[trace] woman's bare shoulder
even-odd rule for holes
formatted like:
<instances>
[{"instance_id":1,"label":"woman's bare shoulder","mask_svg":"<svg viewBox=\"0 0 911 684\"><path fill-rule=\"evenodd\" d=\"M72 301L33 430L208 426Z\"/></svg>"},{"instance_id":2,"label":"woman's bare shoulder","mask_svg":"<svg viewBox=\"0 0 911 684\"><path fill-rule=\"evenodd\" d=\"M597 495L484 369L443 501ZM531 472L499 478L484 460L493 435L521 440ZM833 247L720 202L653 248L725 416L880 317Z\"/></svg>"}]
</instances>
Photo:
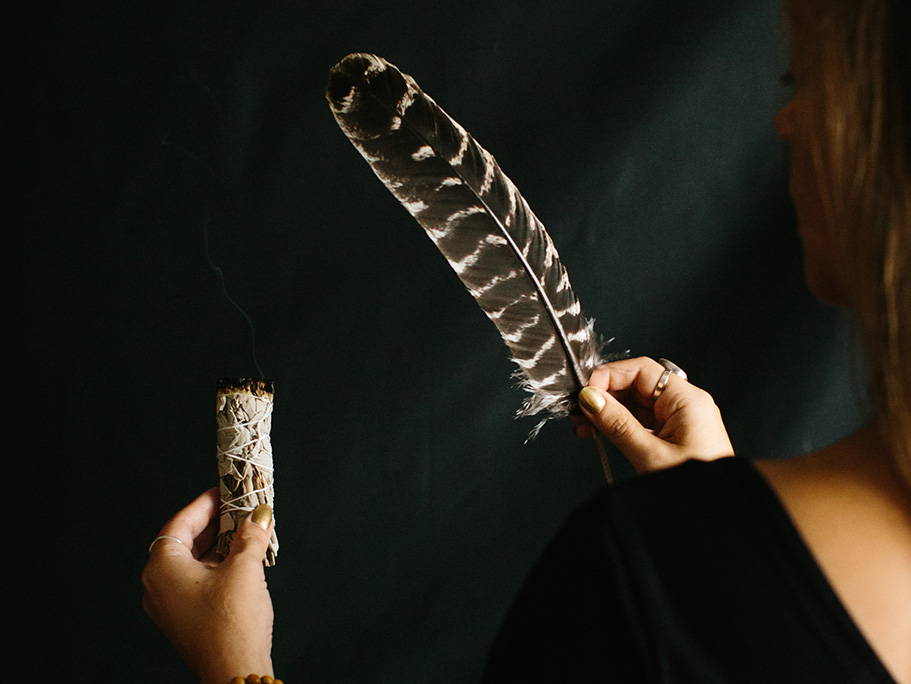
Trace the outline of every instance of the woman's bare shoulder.
<instances>
[{"instance_id":1,"label":"woman's bare shoulder","mask_svg":"<svg viewBox=\"0 0 911 684\"><path fill-rule=\"evenodd\" d=\"M865 464L857 458L846 458L846 452L836 449L789 459L753 461L753 465L777 494L813 556L847 611L894 678L902 684L911 684L911 651L906 647L911 641L911 497L880 462L869 461Z\"/></svg>"}]
</instances>

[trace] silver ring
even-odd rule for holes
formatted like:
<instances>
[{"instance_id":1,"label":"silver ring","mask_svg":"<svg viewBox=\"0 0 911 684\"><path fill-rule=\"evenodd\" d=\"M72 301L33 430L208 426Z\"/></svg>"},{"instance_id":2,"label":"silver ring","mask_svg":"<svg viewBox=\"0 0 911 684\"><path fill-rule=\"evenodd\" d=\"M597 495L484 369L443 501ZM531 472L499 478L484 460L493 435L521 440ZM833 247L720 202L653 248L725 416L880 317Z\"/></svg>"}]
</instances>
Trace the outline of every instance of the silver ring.
<instances>
[{"instance_id":1,"label":"silver ring","mask_svg":"<svg viewBox=\"0 0 911 684\"><path fill-rule=\"evenodd\" d=\"M184 543L182 540L174 536L168 535L162 535L155 538L148 547L148 551L150 554L152 550L156 543L162 540L173 540L183 545Z\"/></svg>"},{"instance_id":2,"label":"silver ring","mask_svg":"<svg viewBox=\"0 0 911 684\"><path fill-rule=\"evenodd\" d=\"M671 374L676 375L686 381L687 375L679 366L664 358L657 360L665 369L659 379L651 395L651 400L656 400L664 391Z\"/></svg>"},{"instance_id":3,"label":"silver ring","mask_svg":"<svg viewBox=\"0 0 911 684\"><path fill-rule=\"evenodd\" d=\"M673 374L678 376L682 378L683 380L687 380L687 375L685 371L675 364L667 359L662 358L657 361L662 366Z\"/></svg>"}]
</instances>

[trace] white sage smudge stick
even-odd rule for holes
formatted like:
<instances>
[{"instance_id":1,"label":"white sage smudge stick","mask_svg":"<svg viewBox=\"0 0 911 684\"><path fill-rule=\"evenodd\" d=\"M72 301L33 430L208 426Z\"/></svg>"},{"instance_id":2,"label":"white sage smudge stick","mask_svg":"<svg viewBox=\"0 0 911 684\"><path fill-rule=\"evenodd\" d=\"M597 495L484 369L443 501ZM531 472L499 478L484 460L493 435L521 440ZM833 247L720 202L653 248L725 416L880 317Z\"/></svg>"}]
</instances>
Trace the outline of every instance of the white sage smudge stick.
<instances>
[{"instance_id":1,"label":"white sage smudge stick","mask_svg":"<svg viewBox=\"0 0 911 684\"><path fill-rule=\"evenodd\" d=\"M216 551L225 556L230 546L230 540L239 522L261 503L272 505L274 515L273 459L270 436L274 392L272 382L247 378L233 378L218 380L216 393L217 457L220 495L219 530ZM263 563L267 566L274 566L279 546L274 531Z\"/></svg>"}]
</instances>

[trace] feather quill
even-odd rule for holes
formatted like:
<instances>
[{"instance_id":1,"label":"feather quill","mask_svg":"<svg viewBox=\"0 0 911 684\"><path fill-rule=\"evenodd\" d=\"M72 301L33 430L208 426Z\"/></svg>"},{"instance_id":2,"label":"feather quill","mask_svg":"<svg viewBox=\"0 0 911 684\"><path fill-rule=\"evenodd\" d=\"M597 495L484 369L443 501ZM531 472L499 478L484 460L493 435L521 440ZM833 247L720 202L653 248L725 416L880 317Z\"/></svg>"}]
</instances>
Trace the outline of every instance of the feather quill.
<instances>
[{"instance_id":1,"label":"feather quill","mask_svg":"<svg viewBox=\"0 0 911 684\"><path fill-rule=\"evenodd\" d=\"M413 78L375 54L353 53L331 68L326 96L337 123L382 182L427 232L474 298L499 331L517 368L514 374L530 394L517 413L518 417L546 413L529 435L530 440L549 418L567 415L594 368L602 362L602 343L595 334L593 321L585 318L550 236L513 183L502 172L493 156L476 142L470 134L422 91Z\"/></svg>"}]
</instances>

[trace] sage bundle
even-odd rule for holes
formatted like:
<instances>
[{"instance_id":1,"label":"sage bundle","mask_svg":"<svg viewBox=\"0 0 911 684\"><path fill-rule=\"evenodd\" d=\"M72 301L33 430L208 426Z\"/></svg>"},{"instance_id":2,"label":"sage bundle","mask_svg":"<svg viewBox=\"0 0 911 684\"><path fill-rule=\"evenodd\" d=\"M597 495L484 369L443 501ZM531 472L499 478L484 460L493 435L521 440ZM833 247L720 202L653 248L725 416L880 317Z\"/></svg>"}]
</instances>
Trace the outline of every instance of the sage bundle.
<instances>
[{"instance_id":1,"label":"sage bundle","mask_svg":"<svg viewBox=\"0 0 911 684\"><path fill-rule=\"evenodd\" d=\"M274 483L273 460L270 435L274 393L272 381L241 378L218 380L216 393L217 457L220 497L219 530L216 549L219 554L226 555L230 547L231 538L240 521L259 505L265 503L274 508ZM274 566L279 546L274 531L263 563L267 566Z\"/></svg>"}]
</instances>

